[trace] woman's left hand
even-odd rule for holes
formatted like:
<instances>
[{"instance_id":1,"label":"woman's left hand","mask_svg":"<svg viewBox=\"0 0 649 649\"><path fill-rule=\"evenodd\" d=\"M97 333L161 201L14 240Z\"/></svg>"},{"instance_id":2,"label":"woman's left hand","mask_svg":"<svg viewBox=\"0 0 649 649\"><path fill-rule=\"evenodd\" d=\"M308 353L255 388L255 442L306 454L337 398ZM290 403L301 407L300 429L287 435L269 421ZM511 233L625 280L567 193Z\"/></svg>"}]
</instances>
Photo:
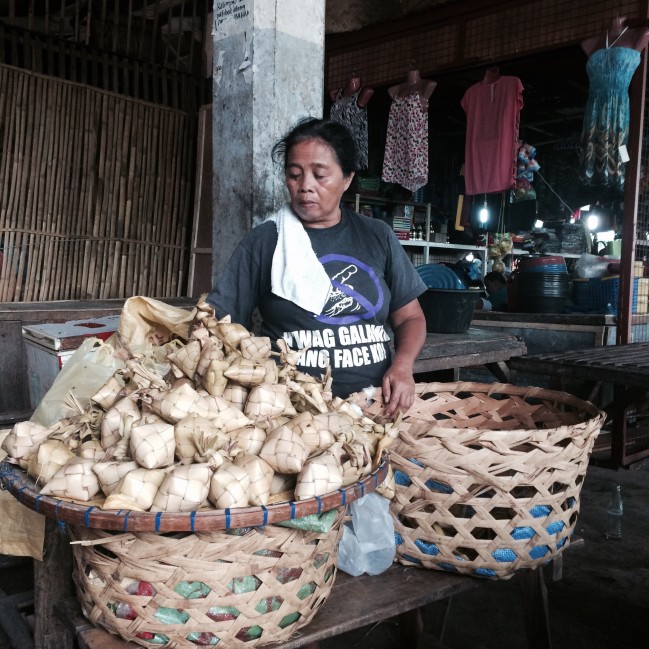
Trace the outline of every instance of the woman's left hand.
<instances>
[{"instance_id":1,"label":"woman's left hand","mask_svg":"<svg viewBox=\"0 0 649 649\"><path fill-rule=\"evenodd\" d=\"M388 370L383 377L382 386L384 400L386 404L385 415L391 417L400 411L405 412L414 403L415 383L412 372L412 366L400 367L395 362Z\"/></svg>"},{"instance_id":2,"label":"woman's left hand","mask_svg":"<svg viewBox=\"0 0 649 649\"><path fill-rule=\"evenodd\" d=\"M413 373L413 365L425 341L426 333L425 318L420 306L419 301L416 299L390 314L390 320L395 336L395 355L392 364L383 377L382 385L386 416L391 417L398 412L407 410L414 403L415 384Z\"/></svg>"}]
</instances>

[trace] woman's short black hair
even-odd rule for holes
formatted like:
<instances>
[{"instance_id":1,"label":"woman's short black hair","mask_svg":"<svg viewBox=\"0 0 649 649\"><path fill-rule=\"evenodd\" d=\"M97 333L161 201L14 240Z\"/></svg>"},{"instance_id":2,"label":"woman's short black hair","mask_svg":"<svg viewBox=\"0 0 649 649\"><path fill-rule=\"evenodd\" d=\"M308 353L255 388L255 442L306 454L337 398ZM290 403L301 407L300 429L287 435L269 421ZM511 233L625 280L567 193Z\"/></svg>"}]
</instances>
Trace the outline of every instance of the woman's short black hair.
<instances>
[{"instance_id":1,"label":"woman's short black hair","mask_svg":"<svg viewBox=\"0 0 649 649\"><path fill-rule=\"evenodd\" d=\"M288 134L275 144L272 150L272 159L276 162L283 162L285 170L288 155L293 146L305 140L318 139L322 140L332 148L344 176L347 177L357 169L357 152L354 140L348 129L343 125L329 120L314 118L304 118L295 125Z\"/></svg>"}]
</instances>

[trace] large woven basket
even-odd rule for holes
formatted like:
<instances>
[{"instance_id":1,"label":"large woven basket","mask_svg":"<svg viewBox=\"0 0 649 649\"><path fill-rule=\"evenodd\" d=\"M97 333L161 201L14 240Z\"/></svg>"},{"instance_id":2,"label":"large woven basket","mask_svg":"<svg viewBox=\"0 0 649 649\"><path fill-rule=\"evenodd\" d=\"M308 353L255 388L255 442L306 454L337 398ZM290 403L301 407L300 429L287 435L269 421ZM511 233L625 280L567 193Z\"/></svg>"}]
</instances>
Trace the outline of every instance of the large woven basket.
<instances>
[{"instance_id":1,"label":"large woven basket","mask_svg":"<svg viewBox=\"0 0 649 649\"><path fill-rule=\"evenodd\" d=\"M326 599L334 582L338 543L344 515L341 507L331 529L324 534L272 525L264 527L192 534L158 535L150 533L114 533L80 527L71 528L72 539L83 542L74 546L74 578L83 612L90 621L125 639L147 647L194 647L198 646L247 647L287 640L296 630L309 622Z\"/></svg>"},{"instance_id":2,"label":"large woven basket","mask_svg":"<svg viewBox=\"0 0 649 649\"><path fill-rule=\"evenodd\" d=\"M593 405L563 392L501 384L457 383L418 384L415 403L406 413L397 442L392 446L391 459L397 485L396 494L391 506L397 539L397 560L402 563L490 578L506 579L522 568L533 568L554 558L569 544L579 510L580 493L594 441L606 416ZM379 414L381 404L378 400L370 409Z\"/></svg>"},{"instance_id":3,"label":"large woven basket","mask_svg":"<svg viewBox=\"0 0 649 649\"><path fill-rule=\"evenodd\" d=\"M387 477L389 463L383 454L376 469L356 482L324 495L299 501L284 501L267 506L179 513L108 510L40 495L36 484L22 469L5 461L0 463L0 484L26 506L67 525L73 540L74 576L83 613L94 623L130 641L147 647L194 648L198 646L249 647L287 641L297 630L307 624L327 598L335 581L338 545L347 504L377 489ZM321 533L302 529L308 521L310 529L321 528Z\"/></svg>"}]
</instances>

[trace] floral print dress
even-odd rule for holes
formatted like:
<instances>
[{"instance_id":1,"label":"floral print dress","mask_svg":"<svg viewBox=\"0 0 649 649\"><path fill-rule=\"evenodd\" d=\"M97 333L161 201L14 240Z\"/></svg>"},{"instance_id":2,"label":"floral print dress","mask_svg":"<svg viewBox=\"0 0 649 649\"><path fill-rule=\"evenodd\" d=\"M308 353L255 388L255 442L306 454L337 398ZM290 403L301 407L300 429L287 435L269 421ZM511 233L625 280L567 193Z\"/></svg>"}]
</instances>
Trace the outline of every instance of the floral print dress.
<instances>
[{"instance_id":1,"label":"floral print dress","mask_svg":"<svg viewBox=\"0 0 649 649\"><path fill-rule=\"evenodd\" d=\"M397 183L413 192L425 185L428 181L428 115L422 108L419 94L412 94L404 97L395 97L390 107L388 122L382 177L382 181Z\"/></svg>"}]
</instances>

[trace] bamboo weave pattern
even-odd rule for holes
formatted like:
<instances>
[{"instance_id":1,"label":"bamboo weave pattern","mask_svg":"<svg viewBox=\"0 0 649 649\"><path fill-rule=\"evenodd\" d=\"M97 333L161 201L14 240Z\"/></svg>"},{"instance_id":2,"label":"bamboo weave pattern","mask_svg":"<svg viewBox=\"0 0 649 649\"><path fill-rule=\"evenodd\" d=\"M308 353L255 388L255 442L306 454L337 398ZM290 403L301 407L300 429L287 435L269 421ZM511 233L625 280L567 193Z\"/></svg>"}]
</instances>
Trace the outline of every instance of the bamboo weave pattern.
<instances>
[{"instance_id":1,"label":"bamboo weave pattern","mask_svg":"<svg viewBox=\"0 0 649 649\"><path fill-rule=\"evenodd\" d=\"M210 645L229 647L248 647L287 640L293 633L310 621L330 593L336 574L337 546L345 515L341 508L331 529L323 534L270 525L256 528L243 528L229 532L165 535L138 533L117 534L78 527L71 528L71 538L89 543L73 545L74 577L82 610L91 622L142 646L176 648Z\"/></svg>"},{"instance_id":2,"label":"bamboo weave pattern","mask_svg":"<svg viewBox=\"0 0 649 649\"><path fill-rule=\"evenodd\" d=\"M391 449L390 457L396 480L395 498L391 505L397 540L397 560L402 563L489 578L509 579L517 570L536 567L550 560L568 546L578 516L580 493L594 441L606 416L593 405L563 392L501 384L457 383L418 384L415 403L404 416L398 439ZM370 409L376 415L380 412L381 404L378 400Z\"/></svg>"}]
</instances>

